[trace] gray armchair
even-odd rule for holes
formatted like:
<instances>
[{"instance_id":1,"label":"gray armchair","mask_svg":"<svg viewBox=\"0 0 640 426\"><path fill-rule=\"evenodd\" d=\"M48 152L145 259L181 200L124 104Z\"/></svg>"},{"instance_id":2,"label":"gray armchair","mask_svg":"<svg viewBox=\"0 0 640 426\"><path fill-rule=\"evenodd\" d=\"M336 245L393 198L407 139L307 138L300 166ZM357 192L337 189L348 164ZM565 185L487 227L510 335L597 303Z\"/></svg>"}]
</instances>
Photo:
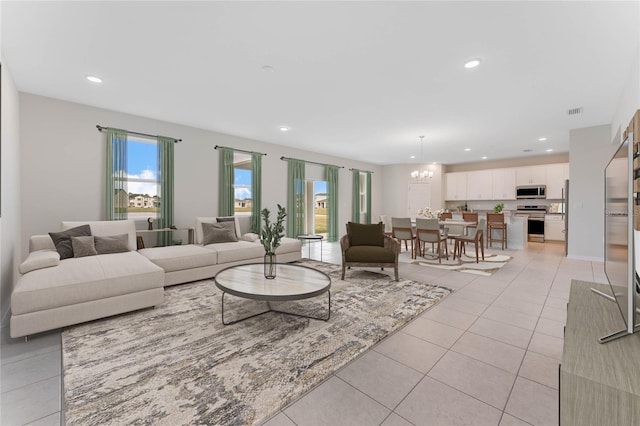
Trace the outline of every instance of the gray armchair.
<instances>
[{"instance_id":1,"label":"gray armchair","mask_svg":"<svg viewBox=\"0 0 640 426\"><path fill-rule=\"evenodd\" d=\"M345 276L345 269L353 267L380 267L383 271L385 267L394 267L395 281L399 281L398 264L398 258L400 251L400 243L394 239L384 234L384 225L381 221L379 224L360 224L349 222L347 225L347 234L342 237L340 241L342 252L342 280Z\"/></svg>"}]
</instances>

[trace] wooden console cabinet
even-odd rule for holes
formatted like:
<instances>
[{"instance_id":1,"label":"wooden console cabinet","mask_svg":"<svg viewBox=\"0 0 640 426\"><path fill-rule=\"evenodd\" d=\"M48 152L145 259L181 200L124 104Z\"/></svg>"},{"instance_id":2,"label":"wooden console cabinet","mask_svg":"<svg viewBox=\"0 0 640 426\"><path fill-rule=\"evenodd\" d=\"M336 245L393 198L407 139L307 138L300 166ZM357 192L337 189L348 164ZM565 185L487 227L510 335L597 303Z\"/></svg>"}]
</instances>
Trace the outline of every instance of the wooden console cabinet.
<instances>
[{"instance_id":1,"label":"wooden console cabinet","mask_svg":"<svg viewBox=\"0 0 640 426\"><path fill-rule=\"evenodd\" d=\"M571 286L562 360L560 367L560 426L573 426L640 425L640 333L615 340L605 344L599 344L598 338L625 327L617 305L590 291L591 287L611 295L610 287L606 285L574 280Z\"/></svg>"}]
</instances>

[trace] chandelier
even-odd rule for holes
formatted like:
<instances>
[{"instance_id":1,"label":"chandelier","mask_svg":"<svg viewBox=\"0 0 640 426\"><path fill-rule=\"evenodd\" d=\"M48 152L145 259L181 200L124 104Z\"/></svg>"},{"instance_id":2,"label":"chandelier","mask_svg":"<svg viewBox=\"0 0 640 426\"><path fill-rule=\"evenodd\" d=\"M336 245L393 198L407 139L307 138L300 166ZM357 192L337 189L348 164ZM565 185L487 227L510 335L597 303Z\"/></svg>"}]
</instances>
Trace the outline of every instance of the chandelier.
<instances>
[{"instance_id":1,"label":"chandelier","mask_svg":"<svg viewBox=\"0 0 640 426\"><path fill-rule=\"evenodd\" d=\"M425 181L432 178L434 174L434 172L430 170L413 170L410 175L412 179L421 181ZM421 141L421 151L420 160L422 163L423 159L423 149L424 135L420 136L419 137Z\"/></svg>"}]
</instances>

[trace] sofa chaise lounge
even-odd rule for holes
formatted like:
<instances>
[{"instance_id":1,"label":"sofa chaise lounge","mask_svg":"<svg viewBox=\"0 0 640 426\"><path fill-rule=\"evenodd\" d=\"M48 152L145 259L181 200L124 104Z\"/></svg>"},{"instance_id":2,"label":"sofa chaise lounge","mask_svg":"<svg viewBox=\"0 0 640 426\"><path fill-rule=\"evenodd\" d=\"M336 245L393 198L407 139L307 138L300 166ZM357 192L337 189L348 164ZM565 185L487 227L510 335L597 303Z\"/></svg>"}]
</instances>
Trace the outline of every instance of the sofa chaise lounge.
<instances>
[{"instance_id":1,"label":"sofa chaise lounge","mask_svg":"<svg viewBox=\"0 0 640 426\"><path fill-rule=\"evenodd\" d=\"M127 234L127 251L123 252L70 258L61 260L50 235L31 236L29 248L30 254L20 266L20 275L13 291L11 305L10 335L15 338L158 305L164 301L164 286L210 278L225 267L243 263L261 262L264 250L254 234L245 236L246 241L228 242L203 246L202 224L216 222L217 218L197 218L196 223L196 244L152 248L136 250L136 231L134 221L62 222L62 231L88 224L94 237L104 237ZM291 262L301 259L301 242L295 239L284 238L277 252L279 262Z\"/></svg>"}]
</instances>

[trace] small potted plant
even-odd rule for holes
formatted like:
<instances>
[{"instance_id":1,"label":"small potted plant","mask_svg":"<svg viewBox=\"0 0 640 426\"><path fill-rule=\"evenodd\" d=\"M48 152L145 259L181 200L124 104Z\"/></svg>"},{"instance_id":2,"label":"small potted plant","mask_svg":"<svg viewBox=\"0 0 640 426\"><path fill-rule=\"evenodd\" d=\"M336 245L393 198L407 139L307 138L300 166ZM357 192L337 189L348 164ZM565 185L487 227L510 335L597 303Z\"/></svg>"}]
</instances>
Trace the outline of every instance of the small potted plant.
<instances>
[{"instance_id":1,"label":"small potted plant","mask_svg":"<svg viewBox=\"0 0 640 426\"><path fill-rule=\"evenodd\" d=\"M284 230L283 221L286 216L286 212L285 208L278 204L278 210L277 217L275 222L271 222L269 209L264 208L261 212L264 223L261 234L260 240L265 250L264 263L264 274L266 279L272 279L276 277L276 256L275 251L280 245L281 241L284 236Z\"/></svg>"},{"instance_id":2,"label":"small potted plant","mask_svg":"<svg viewBox=\"0 0 640 426\"><path fill-rule=\"evenodd\" d=\"M498 203L494 208L494 213L502 213L502 212L504 208L504 204L502 203Z\"/></svg>"}]
</instances>

